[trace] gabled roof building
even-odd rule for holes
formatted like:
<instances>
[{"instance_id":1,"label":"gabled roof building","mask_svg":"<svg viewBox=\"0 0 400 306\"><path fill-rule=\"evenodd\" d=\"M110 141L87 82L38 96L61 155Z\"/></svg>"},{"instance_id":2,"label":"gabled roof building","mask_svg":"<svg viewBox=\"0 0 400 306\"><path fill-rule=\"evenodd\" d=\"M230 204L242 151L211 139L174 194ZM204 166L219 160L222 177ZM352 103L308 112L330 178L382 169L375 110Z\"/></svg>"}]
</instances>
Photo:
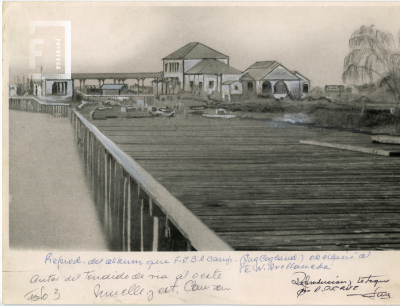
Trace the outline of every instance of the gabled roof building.
<instances>
[{"instance_id":1,"label":"gabled roof building","mask_svg":"<svg viewBox=\"0 0 400 306\"><path fill-rule=\"evenodd\" d=\"M256 62L244 71L240 79L243 85L243 91L249 93L254 93L260 95L272 95L276 98L282 98L288 95L295 97L299 97L308 92L309 91L310 81L296 71L292 72L277 61L263 61L261 62Z\"/></svg>"},{"instance_id":2,"label":"gabled roof building","mask_svg":"<svg viewBox=\"0 0 400 306\"><path fill-rule=\"evenodd\" d=\"M186 91L202 90L209 93L216 92L221 92L222 88L222 83L233 76L238 79L242 72L229 66L229 56L221 53L203 44L196 42L192 42L163 58L163 63L164 81L161 90L164 93L170 93L178 83L180 88Z\"/></svg>"}]
</instances>

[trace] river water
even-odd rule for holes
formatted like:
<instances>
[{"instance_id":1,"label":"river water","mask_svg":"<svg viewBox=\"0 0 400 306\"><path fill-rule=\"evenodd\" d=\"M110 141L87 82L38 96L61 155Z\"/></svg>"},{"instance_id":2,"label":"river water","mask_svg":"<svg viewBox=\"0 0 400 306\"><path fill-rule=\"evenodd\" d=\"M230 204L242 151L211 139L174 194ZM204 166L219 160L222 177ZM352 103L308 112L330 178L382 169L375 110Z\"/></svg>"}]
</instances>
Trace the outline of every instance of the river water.
<instances>
[{"instance_id":1,"label":"river water","mask_svg":"<svg viewBox=\"0 0 400 306\"><path fill-rule=\"evenodd\" d=\"M108 251L107 242L103 233L84 171L84 167L77 148L72 126L68 118L52 118L48 114L32 113L10 110L9 118L10 126L10 168L9 241L10 249L23 250L35 250Z\"/></svg>"}]
</instances>

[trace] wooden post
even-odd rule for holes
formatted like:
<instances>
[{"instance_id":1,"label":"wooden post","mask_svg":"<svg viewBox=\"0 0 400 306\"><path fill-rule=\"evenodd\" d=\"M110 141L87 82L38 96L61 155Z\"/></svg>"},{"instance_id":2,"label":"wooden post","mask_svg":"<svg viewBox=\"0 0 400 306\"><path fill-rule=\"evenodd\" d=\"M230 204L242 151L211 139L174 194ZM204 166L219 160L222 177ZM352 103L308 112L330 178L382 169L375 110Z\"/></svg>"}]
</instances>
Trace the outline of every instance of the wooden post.
<instances>
[{"instance_id":1,"label":"wooden post","mask_svg":"<svg viewBox=\"0 0 400 306\"><path fill-rule=\"evenodd\" d=\"M141 251L141 204L139 198L140 192L140 188L134 180L130 176L130 182L129 187L130 193L128 196L129 204L129 211L128 213L129 223L128 227L130 231L130 237L128 238L128 242L130 246L130 250L135 251Z\"/></svg>"},{"instance_id":2,"label":"wooden post","mask_svg":"<svg viewBox=\"0 0 400 306\"><path fill-rule=\"evenodd\" d=\"M113 215L113 186L114 182L113 173L114 173L113 168L113 158L110 153L109 155L108 153L109 168L108 175L108 203L108 210L107 214L108 216L107 220L108 224L108 233L110 238L112 238L113 234L113 225L112 221Z\"/></svg>"},{"instance_id":3,"label":"wooden post","mask_svg":"<svg viewBox=\"0 0 400 306\"><path fill-rule=\"evenodd\" d=\"M115 203L116 207L115 218L114 217L115 223L115 231L113 248L118 251L123 250L123 244L122 240L123 234L122 228L124 220L123 219L124 195L124 182L125 180L123 167L117 162L115 167L116 171L115 175L116 191L115 190L116 198Z\"/></svg>"},{"instance_id":4,"label":"wooden post","mask_svg":"<svg viewBox=\"0 0 400 306\"><path fill-rule=\"evenodd\" d=\"M167 250L165 242L166 234L167 217L158 206L157 206L150 197L149 202L149 213L152 218L153 227L152 232L152 251L165 251Z\"/></svg>"},{"instance_id":5,"label":"wooden post","mask_svg":"<svg viewBox=\"0 0 400 306\"><path fill-rule=\"evenodd\" d=\"M127 251L130 252L132 248L132 242L131 244L132 237L131 239L132 233L132 224L131 220L132 210L132 192L131 179L129 175L127 185L128 188L127 193L127 217L126 215L127 221L126 223L127 227Z\"/></svg>"},{"instance_id":6,"label":"wooden post","mask_svg":"<svg viewBox=\"0 0 400 306\"><path fill-rule=\"evenodd\" d=\"M128 179L127 175L124 170L124 184L123 188L124 192L123 206L122 215L123 220L122 225L122 251L127 251L128 249L127 236L128 229L127 231L127 212L128 192L127 188L128 184Z\"/></svg>"},{"instance_id":7,"label":"wooden post","mask_svg":"<svg viewBox=\"0 0 400 306\"><path fill-rule=\"evenodd\" d=\"M154 225L153 224L153 218L150 213L151 208L149 207L153 204L151 199L141 199L141 251L151 251L153 248L153 235L154 237L153 229Z\"/></svg>"}]
</instances>

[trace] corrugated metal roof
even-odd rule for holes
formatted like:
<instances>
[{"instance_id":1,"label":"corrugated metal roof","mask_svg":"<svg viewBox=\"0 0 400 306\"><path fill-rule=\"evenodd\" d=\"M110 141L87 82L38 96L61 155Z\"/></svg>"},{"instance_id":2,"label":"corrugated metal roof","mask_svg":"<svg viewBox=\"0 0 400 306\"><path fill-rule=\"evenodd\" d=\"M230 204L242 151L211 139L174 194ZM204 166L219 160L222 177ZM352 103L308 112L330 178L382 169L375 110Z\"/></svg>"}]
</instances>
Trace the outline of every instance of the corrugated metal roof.
<instances>
[{"instance_id":1,"label":"corrugated metal roof","mask_svg":"<svg viewBox=\"0 0 400 306\"><path fill-rule=\"evenodd\" d=\"M275 66L279 65L279 63L275 61L259 61L261 62L257 62L250 66L248 69L256 69L267 68L271 68L272 65Z\"/></svg>"},{"instance_id":2,"label":"corrugated metal roof","mask_svg":"<svg viewBox=\"0 0 400 306\"><path fill-rule=\"evenodd\" d=\"M126 85L124 84L105 84L101 86L101 89L104 90L120 90Z\"/></svg>"},{"instance_id":3,"label":"corrugated metal roof","mask_svg":"<svg viewBox=\"0 0 400 306\"><path fill-rule=\"evenodd\" d=\"M163 58L163 60L174 59L228 59L229 57L209 47L197 42L192 42Z\"/></svg>"},{"instance_id":4,"label":"corrugated metal roof","mask_svg":"<svg viewBox=\"0 0 400 306\"><path fill-rule=\"evenodd\" d=\"M269 79L273 80L277 79L288 80L297 80L300 78L293 74L293 73L278 62L274 61L263 61L261 62L257 62L248 68L244 74L243 73L242 80L249 77L257 81L264 79ZM283 71L278 72L278 71L273 72L277 67L282 67Z\"/></svg>"},{"instance_id":5,"label":"corrugated metal roof","mask_svg":"<svg viewBox=\"0 0 400 306\"><path fill-rule=\"evenodd\" d=\"M293 71L292 73L298 77L299 77L307 81L312 82L310 80L303 75L297 72L298 71Z\"/></svg>"},{"instance_id":6,"label":"corrugated metal roof","mask_svg":"<svg viewBox=\"0 0 400 306\"><path fill-rule=\"evenodd\" d=\"M243 77L248 76L246 77L250 77L255 80L258 81L265 77L277 67L281 64L275 61L260 61L262 62L257 62L250 66L247 70L247 71Z\"/></svg>"},{"instance_id":7,"label":"corrugated metal roof","mask_svg":"<svg viewBox=\"0 0 400 306\"><path fill-rule=\"evenodd\" d=\"M185 74L229 74L238 75L242 73L238 70L216 59L205 59L200 62L186 72Z\"/></svg>"}]
</instances>

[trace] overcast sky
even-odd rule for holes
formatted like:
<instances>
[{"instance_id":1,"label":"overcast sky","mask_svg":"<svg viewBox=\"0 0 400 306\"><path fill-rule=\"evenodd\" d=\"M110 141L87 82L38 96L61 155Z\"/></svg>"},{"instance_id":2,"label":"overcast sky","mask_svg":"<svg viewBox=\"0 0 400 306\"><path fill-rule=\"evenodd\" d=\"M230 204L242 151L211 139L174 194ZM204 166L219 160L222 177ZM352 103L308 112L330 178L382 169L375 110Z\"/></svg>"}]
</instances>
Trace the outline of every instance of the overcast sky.
<instances>
[{"instance_id":1,"label":"overcast sky","mask_svg":"<svg viewBox=\"0 0 400 306\"><path fill-rule=\"evenodd\" d=\"M96 2L72 3L20 2L18 3L6 3L3 12L6 33L4 46L11 55L10 63L11 80L14 74L28 73L29 27L29 20L70 20L72 24L72 72L156 72L162 70L161 58L190 42L200 42L229 56L231 66L242 71L257 61L275 60L292 70L296 70L312 80L312 86L322 86L326 84L342 84L341 77L343 69L343 60L349 50L348 41L352 33L362 25L374 25L379 29L392 32L395 36L400 29L400 3L388 3L384 5L377 3L368 6L357 3L347 3L345 7L338 2L332 6L325 3L311 4L298 3L292 4L264 5L258 2L253 7L223 3L218 6L202 6L198 3L192 3L185 7L181 2L172 7L162 3L145 6L138 3L100 3Z\"/></svg>"}]
</instances>

